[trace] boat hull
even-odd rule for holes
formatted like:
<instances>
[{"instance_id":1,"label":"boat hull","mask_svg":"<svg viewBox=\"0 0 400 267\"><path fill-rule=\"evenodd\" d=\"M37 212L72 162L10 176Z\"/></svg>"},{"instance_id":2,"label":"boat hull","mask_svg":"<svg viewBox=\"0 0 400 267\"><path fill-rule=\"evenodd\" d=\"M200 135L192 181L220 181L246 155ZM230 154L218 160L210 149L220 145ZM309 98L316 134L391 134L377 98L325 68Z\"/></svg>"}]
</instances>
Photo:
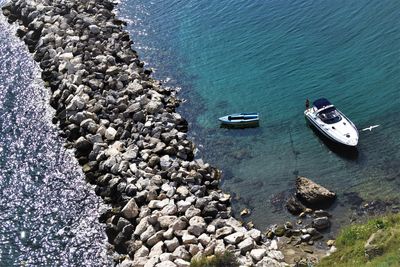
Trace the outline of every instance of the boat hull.
<instances>
[{"instance_id":1,"label":"boat hull","mask_svg":"<svg viewBox=\"0 0 400 267\"><path fill-rule=\"evenodd\" d=\"M334 143L349 147L356 147L358 143L359 142L351 143L347 143L342 140L340 140L336 138L328 133L322 128L318 125L318 123L313 120L309 115L305 114L305 117L311 126L313 127L324 136ZM347 121L350 123L348 124L354 125L352 122L347 119ZM343 113L342 116L344 116Z\"/></svg>"},{"instance_id":2,"label":"boat hull","mask_svg":"<svg viewBox=\"0 0 400 267\"><path fill-rule=\"evenodd\" d=\"M243 127L241 128L248 127L257 127L259 124L259 118L258 113L236 113L238 114L233 114L222 117L218 119L221 122L221 126L230 127Z\"/></svg>"}]
</instances>

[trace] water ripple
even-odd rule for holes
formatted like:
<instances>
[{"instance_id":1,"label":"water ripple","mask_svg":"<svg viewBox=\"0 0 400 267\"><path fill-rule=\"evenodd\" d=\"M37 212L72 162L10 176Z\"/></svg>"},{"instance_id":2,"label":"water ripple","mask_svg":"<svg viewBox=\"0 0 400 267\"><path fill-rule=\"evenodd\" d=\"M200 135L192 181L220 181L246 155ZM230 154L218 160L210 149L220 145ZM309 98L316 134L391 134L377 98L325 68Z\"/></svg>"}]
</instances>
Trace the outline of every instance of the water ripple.
<instances>
[{"instance_id":1,"label":"water ripple","mask_svg":"<svg viewBox=\"0 0 400 267\"><path fill-rule=\"evenodd\" d=\"M85 182L81 169L71 153L63 148L63 140L57 136L57 128L50 123L54 111L49 108L48 103L49 96L39 79L38 69L24 46L14 35L15 29L10 29L3 16L0 16L0 223L0 266L111 266L111 258L107 255L106 242L103 226L98 222L98 211L101 206L100 201Z\"/></svg>"}]
</instances>

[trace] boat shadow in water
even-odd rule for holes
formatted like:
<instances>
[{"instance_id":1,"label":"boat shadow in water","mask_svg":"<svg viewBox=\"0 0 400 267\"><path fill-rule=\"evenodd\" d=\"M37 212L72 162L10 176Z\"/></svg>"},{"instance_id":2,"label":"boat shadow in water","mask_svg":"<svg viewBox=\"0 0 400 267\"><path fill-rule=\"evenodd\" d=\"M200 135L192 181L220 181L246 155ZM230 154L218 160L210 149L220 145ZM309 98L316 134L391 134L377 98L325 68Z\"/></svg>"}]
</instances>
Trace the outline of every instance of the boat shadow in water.
<instances>
[{"instance_id":1,"label":"boat shadow in water","mask_svg":"<svg viewBox=\"0 0 400 267\"><path fill-rule=\"evenodd\" d=\"M334 153L340 157L348 160L352 160L354 161L358 159L359 153L357 147L353 147L344 145L333 141L328 138L318 130L315 126L310 123L309 123L306 118L306 123L309 128L311 128L314 133L329 149L330 150Z\"/></svg>"},{"instance_id":2,"label":"boat shadow in water","mask_svg":"<svg viewBox=\"0 0 400 267\"><path fill-rule=\"evenodd\" d=\"M220 128L233 129L240 129L251 128L255 128L259 127L259 122L252 122L254 123L242 124L225 124L221 123L220 126Z\"/></svg>"}]
</instances>

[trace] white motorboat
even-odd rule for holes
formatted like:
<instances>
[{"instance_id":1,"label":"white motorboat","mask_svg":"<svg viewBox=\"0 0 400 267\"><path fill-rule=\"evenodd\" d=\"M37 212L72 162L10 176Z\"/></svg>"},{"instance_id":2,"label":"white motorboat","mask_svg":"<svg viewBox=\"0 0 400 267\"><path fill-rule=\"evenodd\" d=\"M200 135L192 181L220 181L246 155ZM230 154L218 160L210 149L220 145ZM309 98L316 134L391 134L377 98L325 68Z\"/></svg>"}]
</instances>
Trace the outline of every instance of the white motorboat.
<instances>
[{"instance_id":1,"label":"white motorboat","mask_svg":"<svg viewBox=\"0 0 400 267\"><path fill-rule=\"evenodd\" d=\"M304 112L305 116L310 123L319 131L328 138L333 141L347 146L354 147L358 144L359 134L357 129L355 125L341 112L332 104L325 98L321 98L313 102L313 107L307 108Z\"/></svg>"}]
</instances>

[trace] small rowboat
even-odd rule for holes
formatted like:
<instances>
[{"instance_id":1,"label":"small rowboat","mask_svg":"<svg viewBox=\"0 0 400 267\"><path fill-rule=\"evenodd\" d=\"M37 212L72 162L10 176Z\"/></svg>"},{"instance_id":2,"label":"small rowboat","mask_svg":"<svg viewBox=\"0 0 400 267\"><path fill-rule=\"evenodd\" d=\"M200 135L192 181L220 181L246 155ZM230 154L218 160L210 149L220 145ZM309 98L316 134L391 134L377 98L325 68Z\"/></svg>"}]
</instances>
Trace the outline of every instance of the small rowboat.
<instances>
[{"instance_id":1,"label":"small rowboat","mask_svg":"<svg viewBox=\"0 0 400 267\"><path fill-rule=\"evenodd\" d=\"M258 126L259 120L259 114L254 112L250 113L240 113L230 114L219 118L219 122L220 121L222 125L227 126L251 127L253 127Z\"/></svg>"}]
</instances>

